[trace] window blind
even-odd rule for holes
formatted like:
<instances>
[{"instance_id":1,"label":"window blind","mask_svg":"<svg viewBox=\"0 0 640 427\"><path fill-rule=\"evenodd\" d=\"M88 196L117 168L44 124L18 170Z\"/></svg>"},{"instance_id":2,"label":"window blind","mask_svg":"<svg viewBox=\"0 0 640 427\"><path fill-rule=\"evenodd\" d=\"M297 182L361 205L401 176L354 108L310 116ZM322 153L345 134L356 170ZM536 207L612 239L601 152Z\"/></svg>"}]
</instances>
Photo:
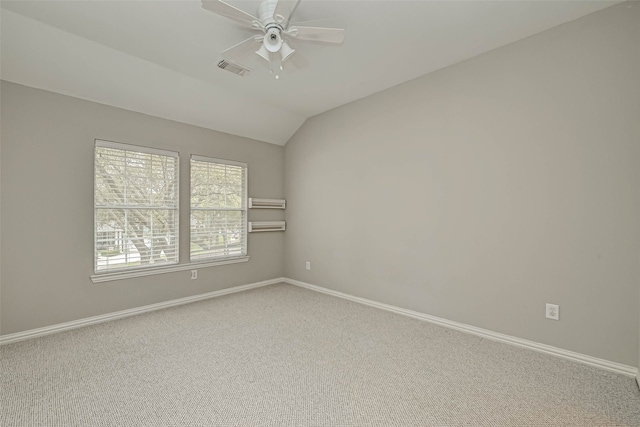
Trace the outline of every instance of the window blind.
<instances>
[{"instance_id":1,"label":"window blind","mask_svg":"<svg viewBox=\"0 0 640 427\"><path fill-rule=\"evenodd\" d=\"M95 151L94 209L95 219L95 273L125 269L148 268L178 263L178 222L179 218L178 207L178 153L174 152L105 141L96 140Z\"/></svg>"},{"instance_id":2,"label":"window blind","mask_svg":"<svg viewBox=\"0 0 640 427\"><path fill-rule=\"evenodd\" d=\"M247 250L247 165L243 163L192 155L190 164L191 168L191 191L190 204L191 208L190 239L190 261L246 256Z\"/></svg>"}]
</instances>

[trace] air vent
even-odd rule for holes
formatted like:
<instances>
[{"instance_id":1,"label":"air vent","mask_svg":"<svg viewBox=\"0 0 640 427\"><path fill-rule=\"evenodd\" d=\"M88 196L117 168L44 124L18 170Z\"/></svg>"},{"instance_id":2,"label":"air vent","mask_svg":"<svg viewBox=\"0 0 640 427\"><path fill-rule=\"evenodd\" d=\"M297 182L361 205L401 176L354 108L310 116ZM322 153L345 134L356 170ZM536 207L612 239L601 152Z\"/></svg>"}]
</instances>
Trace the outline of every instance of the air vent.
<instances>
[{"instance_id":1,"label":"air vent","mask_svg":"<svg viewBox=\"0 0 640 427\"><path fill-rule=\"evenodd\" d=\"M217 64L220 69L226 70L241 76L244 76L250 73L251 70L238 64L223 59Z\"/></svg>"},{"instance_id":2,"label":"air vent","mask_svg":"<svg viewBox=\"0 0 640 427\"><path fill-rule=\"evenodd\" d=\"M253 198L249 198L249 208L258 209L285 209L286 205L286 201L283 199L271 199Z\"/></svg>"},{"instance_id":3,"label":"air vent","mask_svg":"<svg viewBox=\"0 0 640 427\"><path fill-rule=\"evenodd\" d=\"M261 222L248 222L249 228L249 232L257 232L278 231L285 231L286 226L285 225L285 221L265 221Z\"/></svg>"}]
</instances>

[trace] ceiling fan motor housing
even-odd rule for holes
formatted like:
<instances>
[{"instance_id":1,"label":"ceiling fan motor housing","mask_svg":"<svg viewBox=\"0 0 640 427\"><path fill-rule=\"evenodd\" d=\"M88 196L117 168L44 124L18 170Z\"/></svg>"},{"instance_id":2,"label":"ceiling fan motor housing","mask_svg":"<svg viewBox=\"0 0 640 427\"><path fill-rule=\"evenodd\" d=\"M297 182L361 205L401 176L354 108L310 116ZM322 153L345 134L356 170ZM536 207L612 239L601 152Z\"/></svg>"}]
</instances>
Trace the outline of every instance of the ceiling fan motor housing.
<instances>
[{"instance_id":1,"label":"ceiling fan motor housing","mask_svg":"<svg viewBox=\"0 0 640 427\"><path fill-rule=\"evenodd\" d=\"M282 24L282 22L276 22L276 19L274 19L275 10L279 0L265 0L259 4L257 16L265 27L269 27L271 23L272 24Z\"/></svg>"},{"instance_id":2,"label":"ceiling fan motor housing","mask_svg":"<svg viewBox=\"0 0 640 427\"><path fill-rule=\"evenodd\" d=\"M265 35L263 40L263 44L268 51L272 53L280 51L283 41L281 34L283 29L281 19L279 23L277 18L283 18L275 16L276 7L278 3L278 0L265 0L258 6L258 16L265 29Z\"/></svg>"}]
</instances>

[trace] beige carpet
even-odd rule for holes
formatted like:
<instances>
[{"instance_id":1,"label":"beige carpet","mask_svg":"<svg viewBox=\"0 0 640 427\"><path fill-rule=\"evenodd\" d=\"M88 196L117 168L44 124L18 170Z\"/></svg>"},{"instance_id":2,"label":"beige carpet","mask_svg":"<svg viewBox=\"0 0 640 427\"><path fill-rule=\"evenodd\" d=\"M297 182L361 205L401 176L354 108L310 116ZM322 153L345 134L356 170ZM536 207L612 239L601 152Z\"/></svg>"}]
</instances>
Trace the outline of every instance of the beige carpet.
<instances>
[{"instance_id":1,"label":"beige carpet","mask_svg":"<svg viewBox=\"0 0 640 427\"><path fill-rule=\"evenodd\" d=\"M432 426L640 426L640 394L633 379L534 352L486 340L380 310L289 285L280 284L4 346L1 351L0 394L1 426Z\"/></svg>"}]
</instances>

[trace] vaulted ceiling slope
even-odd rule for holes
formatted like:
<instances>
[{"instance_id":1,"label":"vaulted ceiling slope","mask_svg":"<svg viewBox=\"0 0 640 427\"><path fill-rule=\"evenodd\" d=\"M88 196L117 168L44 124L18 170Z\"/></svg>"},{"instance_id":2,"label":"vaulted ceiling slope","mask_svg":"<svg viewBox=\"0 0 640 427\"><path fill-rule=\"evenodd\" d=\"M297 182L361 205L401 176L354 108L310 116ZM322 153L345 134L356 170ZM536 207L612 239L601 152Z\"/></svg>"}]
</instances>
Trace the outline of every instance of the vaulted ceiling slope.
<instances>
[{"instance_id":1,"label":"vaulted ceiling slope","mask_svg":"<svg viewBox=\"0 0 640 427\"><path fill-rule=\"evenodd\" d=\"M1 22L1 78L8 81L280 145L284 145L307 118L612 5L617 1L340 1L301 0L295 20L337 18L332 22L347 29L345 42L339 47L300 42L299 53L306 65L275 80L258 62L259 58L251 53L246 62L253 70L248 76L240 77L215 67L221 51L247 38L250 34L232 22L203 9L199 0L184 1L2 1ZM259 2L228 0L231 4L252 14L256 12Z\"/></svg>"}]
</instances>

